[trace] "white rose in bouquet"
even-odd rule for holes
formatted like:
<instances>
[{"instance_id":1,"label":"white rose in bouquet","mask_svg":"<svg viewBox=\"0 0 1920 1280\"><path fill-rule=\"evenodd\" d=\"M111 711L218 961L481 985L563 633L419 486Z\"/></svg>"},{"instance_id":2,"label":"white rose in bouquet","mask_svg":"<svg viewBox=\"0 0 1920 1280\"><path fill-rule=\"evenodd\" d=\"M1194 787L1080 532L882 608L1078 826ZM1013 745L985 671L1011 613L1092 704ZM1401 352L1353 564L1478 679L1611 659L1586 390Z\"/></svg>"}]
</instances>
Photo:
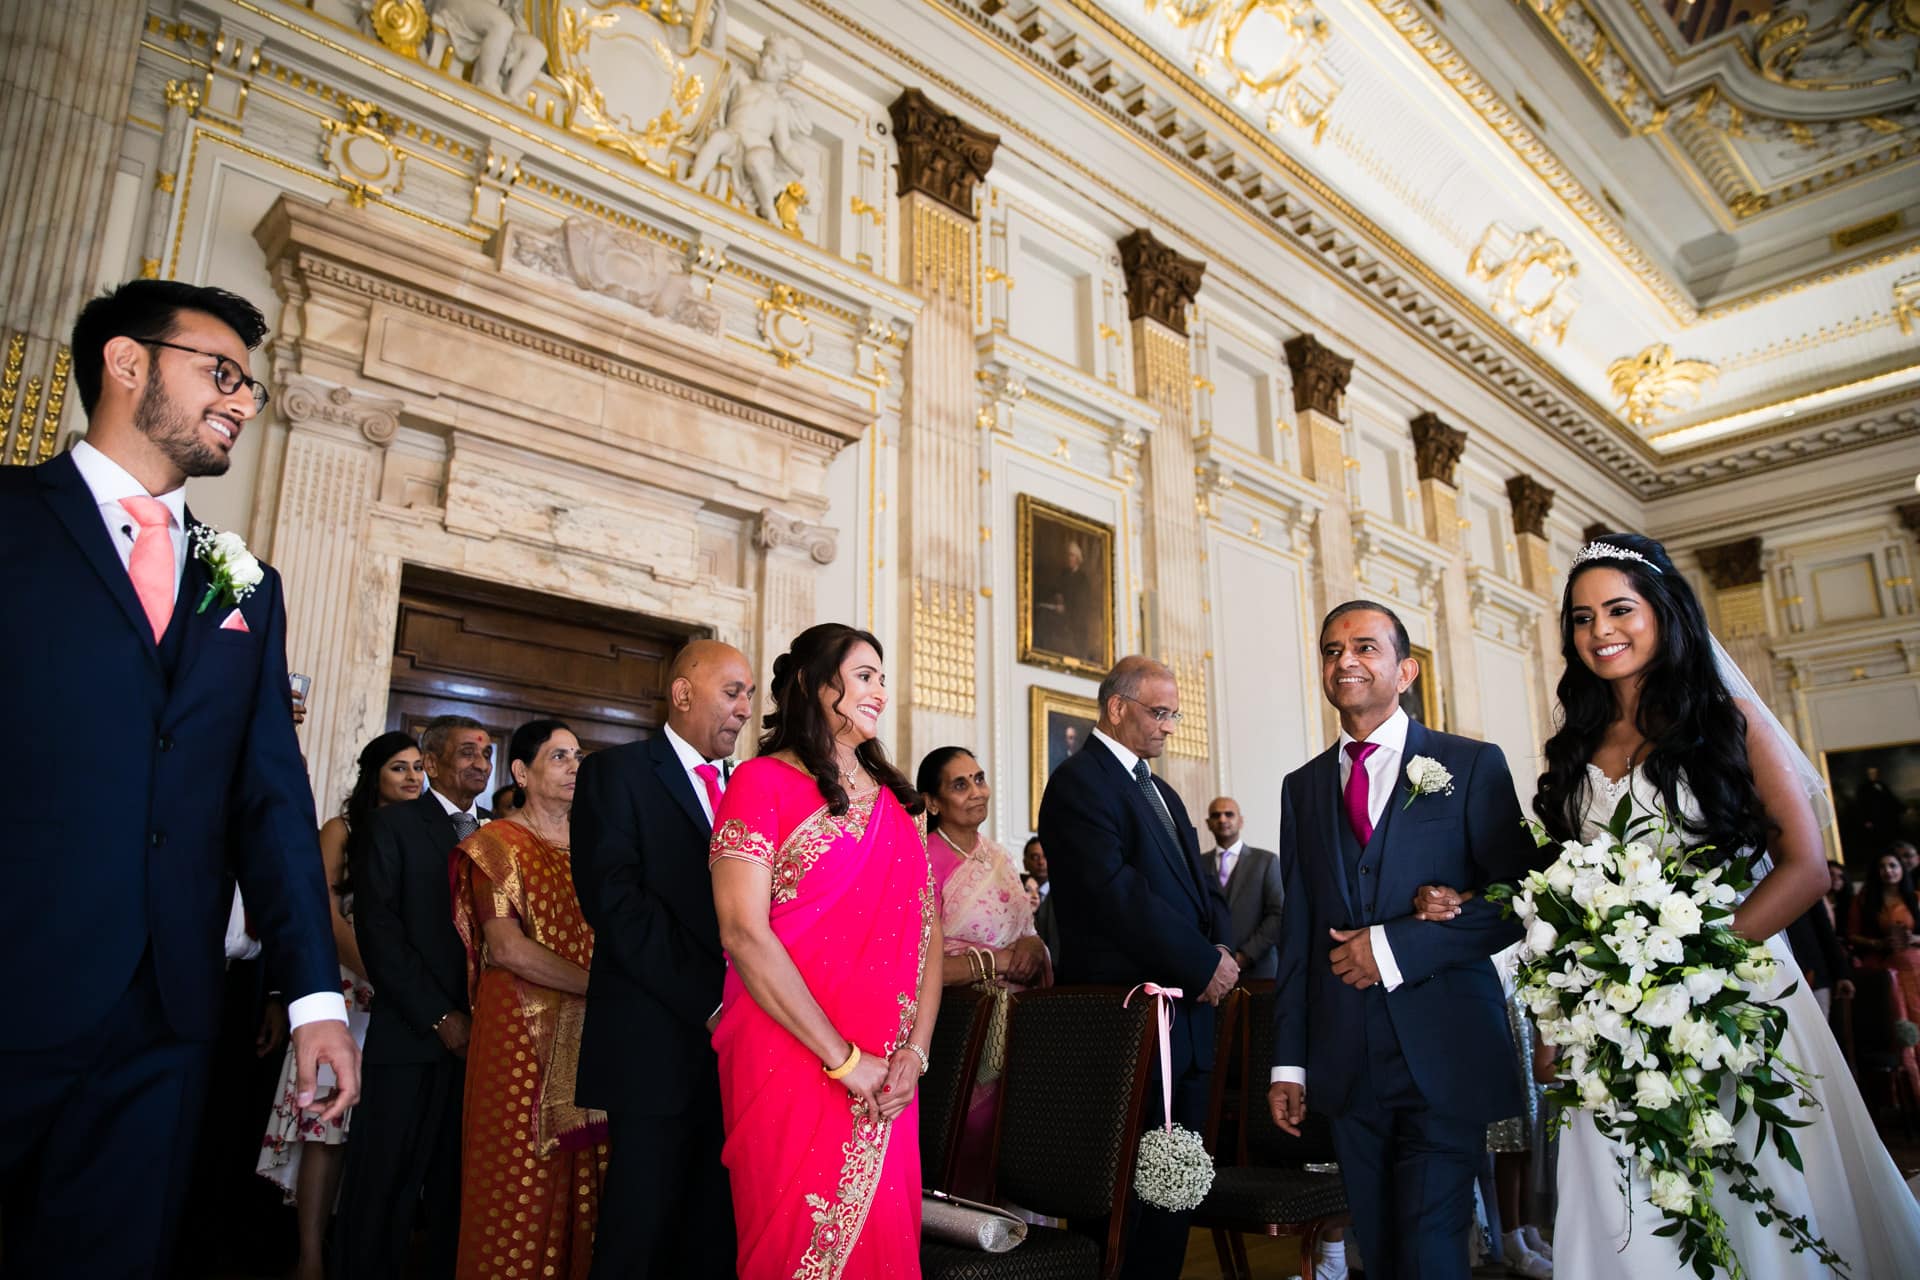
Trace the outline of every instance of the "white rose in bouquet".
<instances>
[{"instance_id":1,"label":"white rose in bouquet","mask_svg":"<svg viewBox=\"0 0 1920 1280\"><path fill-rule=\"evenodd\" d=\"M1641 1003L1642 993L1638 987L1627 983L1613 982L1606 985L1604 998L1609 1006L1620 1013L1629 1013Z\"/></svg>"},{"instance_id":2,"label":"white rose in bouquet","mask_svg":"<svg viewBox=\"0 0 1920 1280\"><path fill-rule=\"evenodd\" d=\"M1751 989L1763 988L1774 979L1777 967L1773 958L1764 946L1755 946L1749 953L1748 958L1735 966L1734 974Z\"/></svg>"},{"instance_id":3,"label":"white rose in bouquet","mask_svg":"<svg viewBox=\"0 0 1920 1280\"><path fill-rule=\"evenodd\" d=\"M1611 1008L1603 1008L1593 1015L1594 1026L1598 1035L1612 1043L1624 1047L1631 1038L1632 1031L1625 1015Z\"/></svg>"},{"instance_id":4,"label":"white rose in bouquet","mask_svg":"<svg viewBox=\"0 0 1920 1280\"><path fill-rule=\"evenodd\" d=\"M1655 1027L1671 1027L1687 1014L1690 1004L1684 985L1666 984L1655 988L1645 995L1633 1015L1636 1020L1645 1025Z\"/></svg>"},{"instance_id":5,"label":"white rose in bouquet","mask_svg":"<svg viewBox=\"0 0 1920 1280\"><path fill-rule=\"evenodd\" d=\"M1591 1072L1580 1078L1578 1082L1583 1103L1589 1108L1602 1108L1611 1102L1611 1091L1607 1081L1598 1072Z\"/></svg>"},{"instance_id":6,"label":"white rose in bouquet","mask_svg":"<svg viewBox=\"0 0 1920 1280\"><path fill-rule=\"evenodd\" d=\"M1758 1063L1762 1053L1753 1040L1747 1039L1737 1045L1733 1045L1725 1056L1726 1065L1729 1069L1743 1073Z\"/></svg>"},{"instance_id":7,"label":"white rose in bouquet","mask_svg":"<svg viewBox=\"0 0 1920 1280\"><path fill-rule=\"evenodd\" d=\"M1548 887L1557 895L1564 897L1571 893L1577 874L1577 868L1572 861L1566 858L1561 858L1551 865L1545 873L1544 878Z\"/></svg>"},{"instance_id":8,"label":"white rose in bouquet","mask_svg":"<svg viewBox=\"0 0 1920 1280\"><path fill-rule=\"evenodd\" d=\"M1701 909L1688 897L1673 893L1659 906L1659 924L1661 928L1680 938L1691 937L1700 930L1703 920Z\"/></svg>"},{"instance_id":9,"label":"white rose in bouquet","mask_svg":"<svg viewBox=\"0 0 1920 1280\"><path fill-rule=\"evenodd\" d=\"M1683 979L1691 1001L1696 1005L1704 1004L1725 989L1731 977L1726 970L1715 967L1707 967L1687 974Z\"/></svg>"},{"instance_id":10,"label":"white rose in bouquet","mask_svg":"<svg viewBox=\"0 0 1920 1280\"><path fill-rule=\"evenodd\" d=\"M1672 1105L1679 1098L1679 1093L1666 1075L1657 1071L1642 1070L1635 1077L1636 1090L1633 1101L1635 1107L1651 1110L1662 1110Z\"/></svg>"},{"instance_id":11,"label":"white rose in bouquet","mask_svg":"<svg viewBox=\"0 0 1920 1280\"><path fill-rule=\"evenodd\" d=\"M1663 927L1656 927L1649 932L1645 945L1645 954L1652 962L1668 965L1681 964L1686 958L1685 947L1679 936Z\"/></svg>"},{"instance_id":12,"label":"white rose in bouquet","mask_svg":"<svg viewBox=\"0 0 1920 1280\"><path fill-rule=\"evenodd\" d=\"M1533 956L1543 956L1551 953L1559 935L1553 926L1544 919L1536 918L1531 923L1528 929L1525 942L1526 947Z\"/></svg>"},{"instance_id":13,"label":"white rose in bouquet","mask_svg":"<svg viewBox=\"0 0 1920 1280\"><path fill-rule=\"evenodd\" d=\"M1733 1127L1718 1108L1694 1112L1689 1129L1689 1146L1695 1150L1710 1151L1732 1142L1734 1137Z\"/></svg>"},{"instance_id":14,"label":"white rose in bouquet","mask_svg":"<svg viewBox=\"0 0 1920 1280\"><path fill-rule=\"evenodd\" d=\"M1575 878L1570 894L1575 904L1583 908L1591 908L1597 895L1603 886L1609 883L1604 872L1590 867L1580 870Z\"/></svg>"},{"instance_id":15,"label":"white rose in bouquet","mask_svg":"<svg viewBox=\"0 0 1920 1280\"><path fill-rule=\"evenodd\" d=\"M1604 916L1616 907L1630 905L1632 898L1626 886L1610 881L1601 884L1593 893L1592 908L1596 913Z\"/></svg>"},{"instance_id":16,"label":"white rose in bouquet","mask_svg":"<svg viewBox=\"0 0 1920 1280\"><path fill-rule=\"evenodd\" d=\"M1658 1170L1651 1175L1649 1197L1655 1206L1669 1213L1678 1215L1687 1213L1692 1204L1694 1191L1691 1183L1684 1173L1673 1170Z\"/></svg>"}]
</instances>

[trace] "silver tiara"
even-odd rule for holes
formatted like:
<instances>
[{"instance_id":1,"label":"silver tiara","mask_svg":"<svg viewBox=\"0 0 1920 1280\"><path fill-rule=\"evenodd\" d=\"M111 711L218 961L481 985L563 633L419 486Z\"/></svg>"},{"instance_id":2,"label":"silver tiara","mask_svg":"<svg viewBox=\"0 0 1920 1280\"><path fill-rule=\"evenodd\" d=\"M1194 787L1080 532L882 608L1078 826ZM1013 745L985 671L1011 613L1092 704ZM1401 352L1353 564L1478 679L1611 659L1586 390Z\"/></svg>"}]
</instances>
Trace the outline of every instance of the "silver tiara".
<instances>
[{"instance_id":1,"label":"silver tiara","mask_svg":"<svg viewBox=\"0 0 1920 1280\"><path fill-rule=\"evenodd\" d=\"M1578 551L1571 562L1570 571L1589 561L1612 560L1628 560L1640 563L1657 575L1662 571L1648 557L1636 551L1602 542L1589 542Z\"/></svg>"}]
</instances>

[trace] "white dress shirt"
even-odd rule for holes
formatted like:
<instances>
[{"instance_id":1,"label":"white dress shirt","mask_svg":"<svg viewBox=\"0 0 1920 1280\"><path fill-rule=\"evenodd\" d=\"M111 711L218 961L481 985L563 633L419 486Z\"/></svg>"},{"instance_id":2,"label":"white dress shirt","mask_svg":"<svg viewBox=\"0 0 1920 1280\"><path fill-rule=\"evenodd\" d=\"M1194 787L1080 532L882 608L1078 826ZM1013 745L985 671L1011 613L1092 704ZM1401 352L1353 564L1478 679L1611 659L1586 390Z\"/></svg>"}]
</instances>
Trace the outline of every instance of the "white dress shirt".
<instances>
[{"instance_id":1,"label":"white dress shirt","mask_svg":"<svg viewBox=\"0 0 1920 1280\"><path fill-rule=\"evenodd\" d=\"M1404 751L1410 721L1404 709L1396 707L1393 713L1364 740L1376 746L1363 763L1367 773L1369 822L1376 829L1391 795ZM1401 985L1403 978L1391 951L1383 924L1369 927L1372 954L1384 989L1391 992ZM1356 739L1343 730L1336 744L1339 788L1334 799L1344 822L1344 794L1354 765L1345 748ZM1272 1067L1270 1081L1305 1084L1306 1078L1304 1066L1286 1065Z\"/></svg>"},{"instance_id":2,"label":"white dress shirt","mask_svg":"<svg viewBox=\"0 0 1920 1280\"><path fill-rule=\"evenodd\" d=\"M663 725L663 731L687 775L695 795L711 826L716 818L704 781L694 770L704 764L714 764L720 768L715 782L723 795L728 784L730 771L729 762L721 760L708 760L697 750L690 745L668 725Z\"/></svg>"},{"instance_id":3,"label":"white dress shirt","mask_svg":"<svg viewBox=\"0 0 1920 1280\"><path fill-rule=\"evenodd\" d=\"M443 794L436 789L429 787L430 792L441 805L449 817L464 814L478 823L480 820L473 801L463 809L455 804Z\"/></svg>"},{"instance_id":4,"label":"white dress shirt","mask_svg":"<svg viewBox=\"0 0 1920 1280\"><path fill-rule=\"evenodd\" d=\"M128 567L139 528L130 512L119 501L128 497L155 497L166 507L171 518L170 533L175 555L174 589L176 597L187 554L184 485L164 494L152 495L126 470L90 443L82 441L73 448L71 455L98 508L122 567Z\"/></svg>"},{"instance_id":5,"label":"white dress shirt","mask_svg":"<svg viewBox=\"0 0 1920 1280\"><path fill-rule=\"evenodd\" d=\"M1230 877L1239 857L1244 849L1244 840L1242 839L1223 849L1216 850L1220 882L1223 886Z\"/></svg>"},{"instance_id":6,"label":"white dress shirt","mask_svg":"<svg viewBox=\"0 0 1920 1280\"><path fill-rule=\"evenodd\" d=\"M247 932L247 915L240 891L236 885L233 895L225 937L225 955L228 960L253 960L259 957L262 949L259 941Z\"/></svg>"},{"instance_id":7,"label":"white dress shirt","mask_svg":"<svg viewBox=\"0 0 1920 1280\"><path fill-rule=\"evenodd\" d=\"M184 485L160 495L149 494L139 481L99 449L83 440L70 453L96 504L111 542L124 568L128 566L139 527L119 499L130 497L155 497L168 509L175 564L173 581L176 600L188 550ZM290 1030L317 1020L347 1021L345 1001L338 989L307 994L290 1002L287 1009ZM234 954L234 919L242 914L237 889L227 932L229 957ZM246 938L243 924L239 938L259 952L259 942Z\"/></svg>"}]
</instances>

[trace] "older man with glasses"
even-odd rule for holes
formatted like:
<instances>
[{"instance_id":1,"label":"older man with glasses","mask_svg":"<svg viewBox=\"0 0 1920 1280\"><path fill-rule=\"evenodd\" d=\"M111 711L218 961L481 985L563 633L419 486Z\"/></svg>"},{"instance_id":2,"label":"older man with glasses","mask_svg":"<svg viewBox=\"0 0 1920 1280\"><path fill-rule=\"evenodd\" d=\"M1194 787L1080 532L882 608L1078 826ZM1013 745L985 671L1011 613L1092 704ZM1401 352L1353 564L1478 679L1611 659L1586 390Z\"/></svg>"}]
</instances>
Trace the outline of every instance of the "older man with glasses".
<instances>
[{"instance_id":1,"label":"older man with glasses","mask_svg":"<svg viewBox=\"0 0 1920 1280\"><path fill-rule=\"evenodd\" d=\"M1047 854L1061 948L1060 981L1133 986L1146 981L1181 990L1166 1069L1173 1078L1173 1120L1197 1132L1203 1128L1213 1056L1214 1008L1237 982L1227 907L1218 881L1203 870L1197 833L1178 794L1149 770L1181 719L1177 683L1169 668L1143 656L1128 656L1115 665L1098 688L1099 720L1088 742L1050 776L1039 811L1038 834ZM1184 1260L1189 1215L1135 1204L1122 1275L1130 1280L1174 1280ZM1148 1090L1147 1124L1163 1120L1160 1090Z\"/></svg>"}]
</instances>

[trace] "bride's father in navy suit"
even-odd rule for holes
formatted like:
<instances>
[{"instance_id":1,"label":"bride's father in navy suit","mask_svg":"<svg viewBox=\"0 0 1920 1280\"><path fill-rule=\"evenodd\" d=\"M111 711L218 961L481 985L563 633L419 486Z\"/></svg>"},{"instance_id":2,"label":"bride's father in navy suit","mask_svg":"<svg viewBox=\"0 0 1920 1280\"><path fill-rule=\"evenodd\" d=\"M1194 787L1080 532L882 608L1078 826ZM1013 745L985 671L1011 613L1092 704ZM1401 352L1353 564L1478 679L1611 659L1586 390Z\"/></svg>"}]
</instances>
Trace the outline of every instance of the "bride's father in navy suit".
<instances>
[{"instance_id":1,"label":"bride's father in navy suit","mask_svg":"<svg viewBox=\"0 0 1920 1280\"><path fill-rule=\"evenodd\" d=\"M1182 990L1170 1042L1174 1121L1196 1132L1203 1131L1214 1048L1214 1008L1238 981L1226 903L1217 878L1203 871L1196 830L1175 790L1152 773L1147 762L1160 756L1181 718L1179 692L1171 669L1143 656L1123 657L1098 687L1099 720L1088 740L1048 780L1038 816L1038 836L1047 852L1062 956L1061 982L1134 986L1147 981ZM1123 1280L1176 1280L1184 1260L1190 1214L1169 1212L1135 1202L1123 1262ZM1149 1088L1147 1123L1162 1123L1162 1092Z\"/></svg>"},{"instance_id":2,"label":"bride's father in navy suit","mask_svg":"<svg viewBox=\"0 0 1920 1280\"><path fill-rule=\"evenodd\" d=\"M1479 892L1444 923L1414 920L1413 901L1421 884L1465 884L1476 890L1522 876L1536 857L1503 754L1493 745L1426 729L1400 709L1400 695L1419 675L1403 623L1384 605L1354 600L1331 610L1320 632L1323 692L1338 713L1342 731L1334 746L1285 778L1280 853L1285 881L1270 1105L1277 1125L1296 1134L1308 1100L1328 1116L1368 1280L1467 1280L1473 1180L1489 1122L1523 1111L1520 1081L1500 983L1489 957L1520 937L1520 928Z\"/></svg>"},{"instance_id":3,"label":"bride's father in navy suit","mask_svg":"<svg viewBox=\"0 0 1920 1280\"><path fill-rule=\"evenodd\" d=\"M143 280L89 302L71 340L73 382L90 421L87 438L69 453L35 468L0 468L0 697L9 721L0 739L0 773L15 785L0 826L0 877L9 905L0 956L10 986L0 1053L0 1189L5 1193L2 1273L7 1277L135 1277L161 1273L187 1177L221 999L225 933L236 876L275 985L289 998L301 1102L336 1117L358 1096L358 1053L347 1031L310 789L291 720L281 582L234 541L212 545L184 505L186 479L224 474L238 439L266 402L248 358L267 328L253 304L222 290ZM331 1097L313 1097L322 1062L338 1080Z\"/></svg>"}]
</instances>

